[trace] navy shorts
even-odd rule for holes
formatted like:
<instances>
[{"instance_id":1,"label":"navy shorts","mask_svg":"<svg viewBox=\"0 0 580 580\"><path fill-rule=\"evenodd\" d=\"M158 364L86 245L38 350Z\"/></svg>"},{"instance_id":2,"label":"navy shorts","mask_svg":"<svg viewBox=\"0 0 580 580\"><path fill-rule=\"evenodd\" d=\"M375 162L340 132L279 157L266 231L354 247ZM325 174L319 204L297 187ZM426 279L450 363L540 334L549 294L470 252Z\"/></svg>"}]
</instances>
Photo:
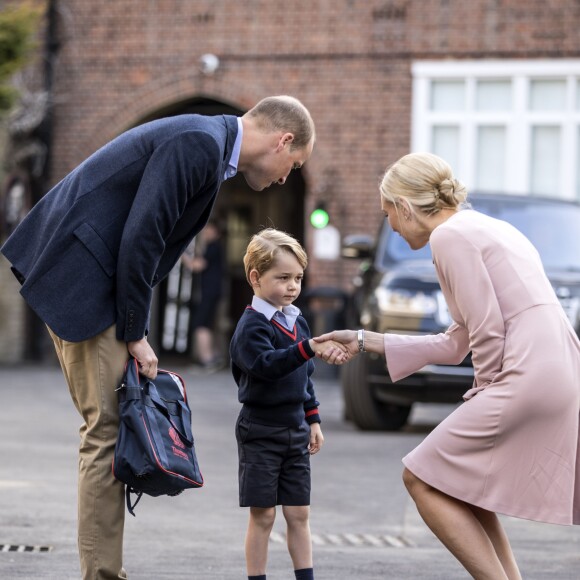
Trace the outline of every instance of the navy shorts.
<instances>
[{"instance_id":1,"label":"navy shorts","mask_svg":"<svg viewBox=\"0 0 580 580\"><path fill-rule=\"evenodd\" d=\"M293 506L310 506L311 475L310 468L310 455L308 449L310 438L310 425L305 421L298 427L282 427L263 425L251 422L240 416L236 424L236 437L238 445L239 463L239 485L240 507L259 507L266 508L278 505Z\"/></svg>"}]
</instances>

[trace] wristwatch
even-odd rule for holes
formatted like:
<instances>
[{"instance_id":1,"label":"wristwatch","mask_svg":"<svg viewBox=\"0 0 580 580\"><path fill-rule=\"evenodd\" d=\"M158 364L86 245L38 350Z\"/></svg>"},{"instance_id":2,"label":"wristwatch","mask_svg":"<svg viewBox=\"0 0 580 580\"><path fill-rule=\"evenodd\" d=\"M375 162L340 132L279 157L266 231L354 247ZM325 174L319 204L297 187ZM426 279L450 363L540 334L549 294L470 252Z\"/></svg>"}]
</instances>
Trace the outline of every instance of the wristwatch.
<instances>
[{"instance_id":1,"label":"wristwatch","mask_svg":"<svg viewBox=\"0 0 580 580\"><path fill-rule=\"evenodd\" d=\"M359 352L364 352L364 329L359 329L357 333L357 337L358 345Z\"/></svg>"}]
</instances>

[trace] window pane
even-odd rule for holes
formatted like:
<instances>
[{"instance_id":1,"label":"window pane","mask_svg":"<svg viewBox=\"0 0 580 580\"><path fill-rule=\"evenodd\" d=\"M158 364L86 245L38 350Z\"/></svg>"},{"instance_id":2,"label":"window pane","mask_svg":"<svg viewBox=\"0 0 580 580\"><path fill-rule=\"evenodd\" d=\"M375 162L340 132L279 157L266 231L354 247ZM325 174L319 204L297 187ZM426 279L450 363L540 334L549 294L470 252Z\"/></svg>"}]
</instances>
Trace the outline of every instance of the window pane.
<instances>
[{"instance_id":1,"label":"window pane","mask_svg":"<svg viewBox=\"0 0 580 580\"><path fill-rule=\"evenodd\" d=\"M483 126L478 128L477 137L477 147L476 186L479 191L493 192L502 191L504 187L506 140L506 128L502 126Z\"/></svg>"},{"instance_id":2,"label":"window pane","mask_svg":"<svg viewBox=\"0 0 580 580\"><path fill-rule=\"evenodd\" d=\"M476 92L476 109L482 111L504 111L511 110L512 106L511 85L511 81L478 81Z\"/></svg>"},{"instance_id":3,"label":"window pane","mask_svg":"<svg viewBox=\"0 0 580 580\"><path fill-rule=\"evenodd\" d=\"M560 157L560 135L561 131L559 126L537 126L532 128L531 159L531 190L533 194L548 195L558 195L560 171L559 161Z\"/></svg>"},{"instance_id":4,"label":"window pane","mask_svg":"<svg viewBox=\"0 0 580 580\"><path fill-rule=\"evenodd\" d=\"M566 101L566 84L564 80L537 80L530 83L530 109L540 111L561 111L565 109Z\"/></svg>"},{"instance_id":5,"label":"window pane","mask_svg":"<svg viewBox=\"0 0 580 580\"><path fill-rule=\"evenodd\" d=\"M431 151L442 158L450 164L455 175L460 174L459 161L459 146L460 134L459 127L455 126L434 126L432 130L432 142Z\"/></svg>"},{"instance_id":6,"label":"window pane","mask_svg":"<svg viewBox=\"0 0 580 580\"><path fill-rule=\"evenodd\" d=\"M431 110L436 111L453 111L465 109L465 86L464 81L433 81L431 85Z\"/></svg>"}]
</instances>

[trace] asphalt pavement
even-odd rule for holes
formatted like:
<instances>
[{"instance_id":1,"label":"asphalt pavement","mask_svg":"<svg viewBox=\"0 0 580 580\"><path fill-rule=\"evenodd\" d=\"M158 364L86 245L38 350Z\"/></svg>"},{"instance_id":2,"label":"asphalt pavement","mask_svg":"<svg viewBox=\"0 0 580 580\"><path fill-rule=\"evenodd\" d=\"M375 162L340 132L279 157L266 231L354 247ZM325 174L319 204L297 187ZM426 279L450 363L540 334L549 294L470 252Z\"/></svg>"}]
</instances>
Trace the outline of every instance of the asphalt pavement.
<instances>
[{"instance_id":1,"label":"asphalt pavement","mask_svg":"<svg viewBox=\"0 0 580 580\"><path fill-rule=\"evenodd\" d=\"M338 378L326 375L316 381L326 441L322 452L313 458L312 529L317 580L408 580L457 580L469 577L425 527L400 483L401 457L418 443L452 407L425 406L415 409L410 426L398 433L362 433L343 420ZM76 547L76 476L79 419L58 366L50 364L41 366L0 367L0 579L76 579L80 577ZM248 512L237 505L237 453L233 429L238 410L235 387L228 370L209 375L195 374L189 366L170 366L185 378L192 409L197 452L206 483L202 489L186 491L178 497L142 498L134 517L126 514L125 565L131 580L230 580L246 578L243 546ZM525 580L580 580L580 527L553 526L503 517ZM270 545L268 580L293 579L292 567L285 545L283 520L279 514Z\"/></svg>"}]
</instances>

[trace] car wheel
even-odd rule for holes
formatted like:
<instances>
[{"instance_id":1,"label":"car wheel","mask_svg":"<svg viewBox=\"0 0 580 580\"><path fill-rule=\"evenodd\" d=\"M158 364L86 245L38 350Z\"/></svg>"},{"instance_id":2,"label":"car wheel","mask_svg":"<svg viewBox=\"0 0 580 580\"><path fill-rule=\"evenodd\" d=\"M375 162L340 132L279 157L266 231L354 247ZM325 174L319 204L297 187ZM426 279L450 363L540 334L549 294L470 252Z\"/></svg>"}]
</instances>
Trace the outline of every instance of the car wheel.
<instances>
[{"instance_id":1,"label":"car wheel","mask_svg":"<svg viewBox=\"0 0 580 580\"><path fill-rule=\"evenodd\" d=\"M368 380L368 358L364 355L359 355L341 368L341 378L344 408L343 416L354 422L357 427L362 430L381 430L392 431L401 429L407 421L412 407L380 402L375 398L372 385Z\"/></svg>"}]
</instances>

